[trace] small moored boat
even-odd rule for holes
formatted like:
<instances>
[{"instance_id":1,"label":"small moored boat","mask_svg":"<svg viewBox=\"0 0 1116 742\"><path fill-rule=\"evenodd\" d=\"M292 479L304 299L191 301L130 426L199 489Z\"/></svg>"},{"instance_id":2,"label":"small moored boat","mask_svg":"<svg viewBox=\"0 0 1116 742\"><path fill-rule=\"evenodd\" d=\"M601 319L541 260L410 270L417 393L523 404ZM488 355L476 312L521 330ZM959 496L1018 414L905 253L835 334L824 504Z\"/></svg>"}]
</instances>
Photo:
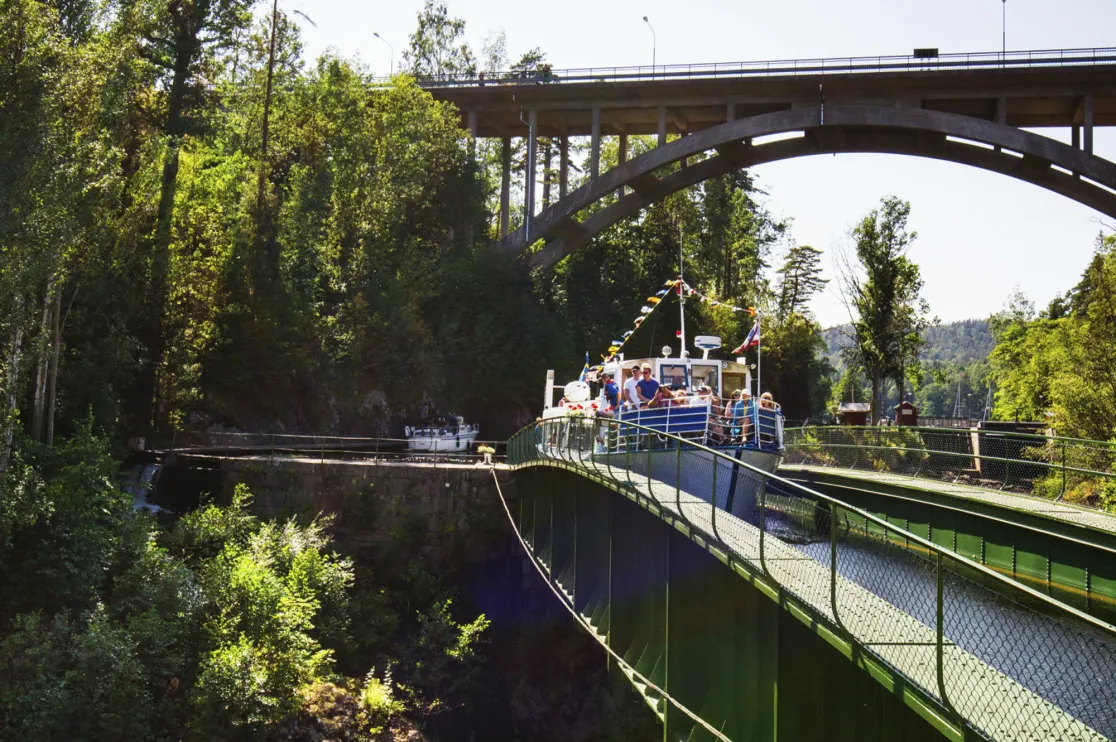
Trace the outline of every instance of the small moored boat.
<instances>
[{"instance_id":1,"label":"small moored boat","mask_svg":"<svg viewBox=\"0 0 1116 742\"><path fill-rule=\"evenodd\" d=\"M479 434L479 425L466 423L461 416L446 416L431 424L415 427L405 426L405 436L408 442L408 451L443 452L468 451Z\"/></svg>"}]
</instances>

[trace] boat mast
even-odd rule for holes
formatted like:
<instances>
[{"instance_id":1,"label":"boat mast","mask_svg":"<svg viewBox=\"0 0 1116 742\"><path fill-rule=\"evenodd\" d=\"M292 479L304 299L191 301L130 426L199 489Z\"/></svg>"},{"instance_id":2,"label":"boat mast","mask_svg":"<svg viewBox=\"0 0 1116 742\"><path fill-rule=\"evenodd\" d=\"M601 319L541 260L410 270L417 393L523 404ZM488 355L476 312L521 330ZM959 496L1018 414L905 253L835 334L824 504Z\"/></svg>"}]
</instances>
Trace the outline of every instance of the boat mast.
<instances>
[{"instance_id":1,"label":"boat mast","mask_svg":"<svg viewBox=\"0 0 1116 742\"><path fill-rule=\"evenodd\" d=\"M679 269L680 267L678 292L680 316L680 335L681 341L680 358L685 360L687 356L686 347L687 349L686 339L684 309L685 300L684 291L683 240L683 231L681 223L679 225Z\"/></svg>"},{"instance_id":2,"label":"boat mast","mask_svg":"<svg viewBox=\"0 0 1116 742\"><path fill-rule=\"evenodd\" d=\"M762 314L757 310L756 320L757 326L757 366L756 391L754 399L759 400L762 393L761 383L762 375Z\"/></svg>"}]
</instances>

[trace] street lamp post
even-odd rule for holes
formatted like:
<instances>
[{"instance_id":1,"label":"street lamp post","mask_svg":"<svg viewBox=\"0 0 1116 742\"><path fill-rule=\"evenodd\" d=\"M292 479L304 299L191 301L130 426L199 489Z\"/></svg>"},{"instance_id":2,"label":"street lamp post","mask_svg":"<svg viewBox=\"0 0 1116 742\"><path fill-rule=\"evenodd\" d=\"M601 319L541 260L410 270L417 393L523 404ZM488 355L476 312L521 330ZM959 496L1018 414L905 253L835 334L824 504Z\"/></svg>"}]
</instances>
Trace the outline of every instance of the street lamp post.
<instances>
[{"instance_id":1,"label":"street lamp post","mask_svg":"<svg viewBox=\"0 0 1116 742\"><path fill-rule=\"evenodd\" d=\"M392 76L394 73L393 69L394 55L394 51L393 46L382 37L378 32L374 32L373 36L377 38L387 45L388 45L390 54L389 71L389 76Z\"/></svg>"},{"instance_id":2,"label":"street lamp post","mask_svg":"<svg viewBox=\"0 0 1116 742\"><path fill-rule=\"evenodd\" d=\"M1002 0L1002 59L1006 64L1006 0Z\"/></svg>"},{"instance_id":3,"label":"street lamp post","mask_svg":"<svg viewBox=\"0 0 1116 742\"><path fill-rule=\"evenodd\" d=\"M656 64L657 42L655 31L653 27L650 23L647 16L643 16L642 20L647 24L651 31L653 36L653 53L652 76L654 78Z\"/></svg>"}]
</instances>

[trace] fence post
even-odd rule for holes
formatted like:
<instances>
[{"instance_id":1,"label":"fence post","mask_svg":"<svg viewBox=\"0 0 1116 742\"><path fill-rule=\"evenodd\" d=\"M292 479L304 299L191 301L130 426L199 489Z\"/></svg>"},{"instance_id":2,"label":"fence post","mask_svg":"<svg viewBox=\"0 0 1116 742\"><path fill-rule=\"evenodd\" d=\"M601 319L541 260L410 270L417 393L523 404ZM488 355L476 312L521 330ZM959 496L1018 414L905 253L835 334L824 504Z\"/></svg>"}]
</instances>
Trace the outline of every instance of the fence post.
<instances>
[{"instance_id":1,"label":"fence post","mask_svg":"<svg viewBox=\"0 0 1116 742\"><path fill-rule=\"evenodd\" d=\"M718 541L721 540L717 531L716 521L717 501L718 494L717 489L717 474L719 467L718 457L715 453L712 458L713 469L711 501L712 507L711 519L713 532Z\"/></svg>"},{"instance_id":2,"label":"fence post","mask_svg":"<svg viewBox=\"0 0 1116 742\"><path fill-rule=\"evenodd\" d=\"M680 483L681 461L681 441L676 441L676 506L680 515L682 513L680 505Z\"/></svg>"},{"instance_id":3,"label":"fence post","mask_svg":"<svg viewBox=\"0 0 1116 742\"><path fill-rule=\"evenodd\" d=\"M765 561L765 543L766 521L766 479L761 477L760 484L760 523L759 546L759 555L761 567L766 574L767 571Z\"/></svg>"},{"instance_id":4,"label":"fence post","mask_svg":"<svg viewBox=\"0 0 1116 742\"><path fill-rule=\"evenodd\" d=\"M631 448L632 442L629 428L629 434L624 436L625 448L625 465L627 482L631 486L632 484L631 473ZM619 426L618 428L618 435L619 433Z\"/></svg>"},{"instance_id":5,"label":"fence post","mask_svg":"<svg viewBox=\"0 0 1116 742\"><path fill-rule=\"evenodd\" d=\"M839 617L836 598L837 570L837 509L836 505L829 502L830 518L829 526L830 530L830 557L831 561L830 570L830 587L831 607L835 623L841 627L841 622Z\"/></svg>"},{"instance_id":6,"label":"fence post","mask_svg":"<svg viewBox=\"0 0 1116 742\"><path fill-rule=\"evenodd\" d=\"M1061 442L1061 461L1062 475L1061 492L1057 500L1061 500L1064 496L1066 492L1067 480L1065 454L1065 442L1063 438Z\"/></svg>"},{"instance_id":7,"label":"fence post","mask_svg":"<svg viewBox=\"0 0 1116 742\"><path fill-rule=\"evenodd\" d=\"M947 707L954 710L947 697L944 676L944 578L943 553L940 549L936 554L936 672L940 695L943 702Z\"/></svg>"}]
</instances>

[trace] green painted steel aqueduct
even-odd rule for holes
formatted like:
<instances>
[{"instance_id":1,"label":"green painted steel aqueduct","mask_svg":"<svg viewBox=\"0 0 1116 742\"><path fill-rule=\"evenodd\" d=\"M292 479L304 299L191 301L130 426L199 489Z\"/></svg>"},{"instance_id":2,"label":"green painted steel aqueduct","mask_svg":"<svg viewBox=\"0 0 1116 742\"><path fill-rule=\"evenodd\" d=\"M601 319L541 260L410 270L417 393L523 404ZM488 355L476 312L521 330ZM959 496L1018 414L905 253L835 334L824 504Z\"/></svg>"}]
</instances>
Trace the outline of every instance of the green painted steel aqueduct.
<instances>
[{"instance_id":1,"label":"green painted steel aqueduct","mask_svg":"<svg viewBox=\"0 0 1116 742\"><path fill-rule=\"evenodd\" d=\"M606 648L610 665L628 678L663 722L665 740L1104 740L1116 733L1116 628L1092 613L1052 599L1042 590L907 529L885 513L893 504L874 502L875 515L788 479L754 470L710 449L634 426L574 419L531 426L509 440L508 463L516 474L518 499L509 503L509 515L534 566L577 621ZM712 505L710 491L724 507L726 490L751 504L728 511ZM1026 522L1015 523L997 514L1001 528L1030 528Z\"/></svg>"}]
</instances>

